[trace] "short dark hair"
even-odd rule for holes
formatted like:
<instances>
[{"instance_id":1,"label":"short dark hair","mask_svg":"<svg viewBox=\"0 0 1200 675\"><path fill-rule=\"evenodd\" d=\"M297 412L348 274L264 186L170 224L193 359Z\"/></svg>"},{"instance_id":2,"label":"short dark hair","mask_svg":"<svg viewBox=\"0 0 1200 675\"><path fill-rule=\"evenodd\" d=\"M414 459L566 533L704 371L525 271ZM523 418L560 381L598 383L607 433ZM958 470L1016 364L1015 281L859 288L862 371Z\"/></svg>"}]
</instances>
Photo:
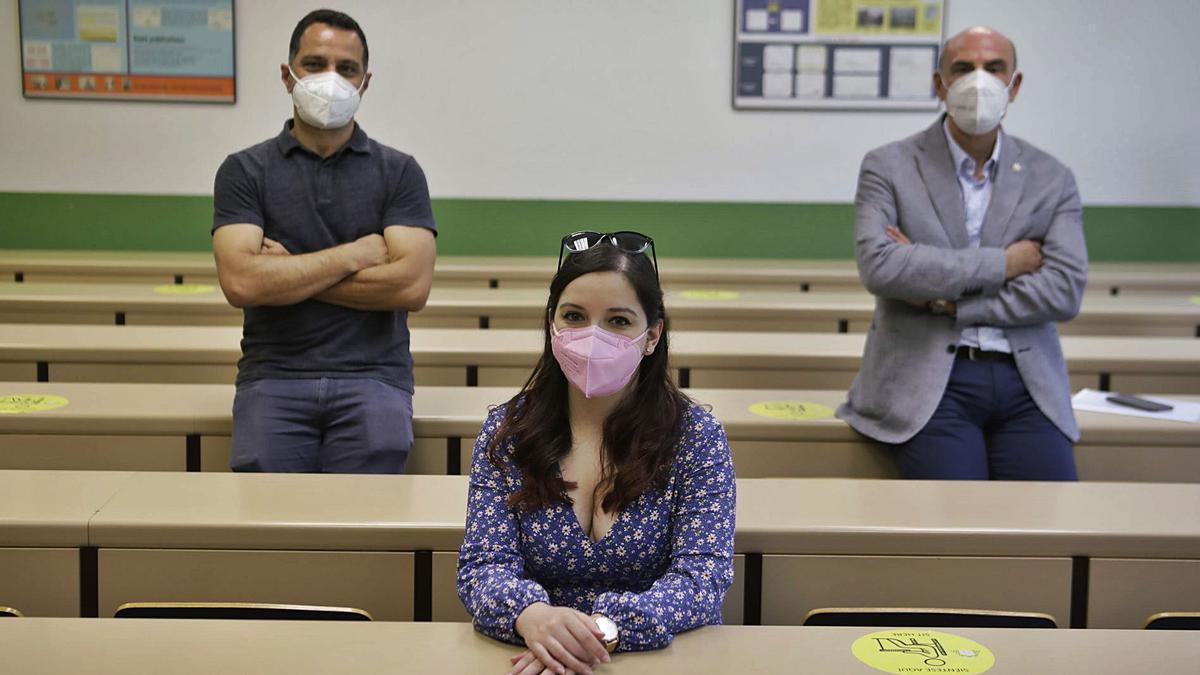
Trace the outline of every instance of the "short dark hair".
<instances>
[{"instance_id":1,"label":"short dark hair","mask_svg":"<svg viewBox=\"0 0 1200 675\"><path fill-rule=\"evenodd\" d=\"M317 23L323 23L339 29L354 31L358 36L361 42L363 51L363 69L366 70L369 57L369 51L366 37L360 26L353 18L346 14L338 11L326 9L319 9L311 12L302 18L295 27L290 39L288 60L289 64L294 60L299 51L301 37L308 27Z\"/></svg>"}]
</instances>

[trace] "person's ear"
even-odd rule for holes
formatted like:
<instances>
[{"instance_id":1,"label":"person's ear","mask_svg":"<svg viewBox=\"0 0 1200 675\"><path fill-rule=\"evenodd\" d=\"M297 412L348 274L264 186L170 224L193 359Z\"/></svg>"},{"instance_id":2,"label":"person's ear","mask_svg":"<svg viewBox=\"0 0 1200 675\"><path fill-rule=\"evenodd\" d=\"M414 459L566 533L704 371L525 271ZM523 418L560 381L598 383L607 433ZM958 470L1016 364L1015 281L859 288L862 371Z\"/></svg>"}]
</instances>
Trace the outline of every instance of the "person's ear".
<instances>
[{"instance_id":1,"label":"person's ear","mask_svg":"<svg viewBox=\"0 0 1200 675\"><path fill-rule=\"evenodd\" d=\"M935 92L938 99L944 102L946 100L947 90L942 79L940 72L935 71L933 74L933 83L935 88Z\"/></svg>"},{"instance_id":2,"label":"person's ear","mask_svg":"<svg viewBox=\"0 0 1200 675\"><path fill-rule=\"evenodd\" d=\"M289 94L292 92L295 82L290 73L288 64L281 64L280 66L281 80Z\"/></svg>"},{"instance_id":3,"label":"person's ear","mask_svg":"<svg viewBox=\"0 0 1200 675\"><path fill-rule=\"evenodd\" d=\"M660 318L647 332L645 349L643 351L644 355L649 355L653 353L662 335L664 324Z\"/></svg>"},{"instance_id":4,"label":"person's ear","mask_svg":"<svg viewBox=\"0 0 1200 675\"><path fill-rule=\"evenodd\" d=\"M1023 80L1023 72L1017 71L1013 76L1011 82L1011 86L1009 94L1009 102L1014 101L1017 95Z\"/></svg>"},{"instance_id":5,"label":"person's ear","mask_svg":"<svg viewBox=\"0 0 1200 675\"><path fill-rule=\"evenodd\" d=\"M360 97L365 94L369 86L370 81L372 76L372 72L367 72L364 78L360 92Z\"/></svg>"}]
</instances>

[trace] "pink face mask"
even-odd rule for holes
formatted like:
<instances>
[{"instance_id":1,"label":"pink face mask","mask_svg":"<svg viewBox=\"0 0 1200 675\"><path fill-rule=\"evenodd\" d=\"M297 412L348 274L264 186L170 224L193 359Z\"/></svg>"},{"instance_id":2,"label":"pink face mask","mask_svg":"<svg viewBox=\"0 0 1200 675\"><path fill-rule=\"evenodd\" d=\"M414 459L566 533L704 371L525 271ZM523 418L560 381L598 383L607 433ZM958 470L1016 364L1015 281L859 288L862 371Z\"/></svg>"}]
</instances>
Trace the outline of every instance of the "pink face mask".
<instances>
[{"instance_id":1,"label":"pink face mask","mask_svg":"<svg viewBox=\"0 0 1200 675\"><path fill-rule=\"evenodd\" d=\"M584 393L587 398L610 395L620 390L630 381L637 369L643 356L642 350L636 343L649 332L648 330L634 339L612 333L595 325L559 330L551 323L552 339L552 351L567 379Z\"/></svg>"}]
</instances>

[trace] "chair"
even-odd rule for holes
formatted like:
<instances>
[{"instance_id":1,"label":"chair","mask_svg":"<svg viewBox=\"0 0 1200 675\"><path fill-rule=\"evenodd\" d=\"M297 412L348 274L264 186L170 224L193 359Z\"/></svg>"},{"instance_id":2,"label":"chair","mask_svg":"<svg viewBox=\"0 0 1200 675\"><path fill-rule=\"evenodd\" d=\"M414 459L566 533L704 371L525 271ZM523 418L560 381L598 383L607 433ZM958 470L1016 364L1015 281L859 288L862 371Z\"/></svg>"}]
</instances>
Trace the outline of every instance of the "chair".
<instances>
[{"instance_id":1,"label":"chair","mask_svg":"<svg viewBox=\"0 0 1200 675\"><path fill-rule=\"evenodd\" d=\"M914 627L931 628L1057 628L1057 622L1053 616L1041 613L1012 612L968 609L930 608L820 608L810 611L805 617L803 625L810 626Z\"/></svg>"},{"instance_id":2,"label":"chair","mask_svg":"<svg viewBox=\"0 0 1200 675\"><path fill-rule=\"evenodd\" d=\"M367 611L355 608L260 603L171 602L145 602L141 603L126 603L117 608L114 618L218 619L283 620L364 621L371 621L372 617Z\"/></svg>"},{"instance_id":3,"label":"chair","mask_svg":"<svg viewBox=\"0 0 1200 675\"><path fill-rule=\"evenodd\" d=\"M1200 630L1200 612L1162 612L1149 616L1144 626L1145 630Z\"/></svg>"},{"instance_id":4,"label":"chair","mask_svg":"<svg viewBox=\"0 0 1200 675\"><path fill-rule=\"evenodd\" d=\"M18 610L10 607L0 606L0 618L7 617L23 617L23 614Z\"/></svg>"}]
</instances>

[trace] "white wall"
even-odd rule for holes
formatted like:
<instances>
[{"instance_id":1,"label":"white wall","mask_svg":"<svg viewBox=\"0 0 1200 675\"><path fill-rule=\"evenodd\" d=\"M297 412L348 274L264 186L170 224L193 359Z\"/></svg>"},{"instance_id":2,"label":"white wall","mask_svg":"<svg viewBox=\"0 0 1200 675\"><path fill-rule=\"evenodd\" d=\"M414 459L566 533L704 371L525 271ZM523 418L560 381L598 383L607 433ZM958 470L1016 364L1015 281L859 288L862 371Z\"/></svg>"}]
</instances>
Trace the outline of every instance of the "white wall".
<instances>
[{"instance_id":1,"label":"white wall","mask_svg":"<svg viewBox=\"0 0 1200 675\"><path fill-rule=\"evenodd\" d=\"M734 112L730 106L733 0L346 0L329 3L360 20L370 41L374 78L358 119L374 137L416 155L427 170L435 197L474 197L827 202L851 201L858 163L865 150L921 129L933 119L929 113ZM1200 184L1189 161L1200 155L1200 80L1195 67L1194 38L1200 15L1198 0L1161 0L1135 4L1114 0L948 0L949 31L980 23L996 26L1015 39L1026 81L1005 128L1042 146L1074 167L1088 204L1200 205ZM317 4L271 0L240 0L237 4L238 102L235 106L26 100L20 96L18 60L4 59L0 74L0 191L26 191L206 194L215 169L226 154L277 133L291 106L277 75L294 22ZM0 53L19 58L16 3L0 1Z\"/></svg>"}]
</instances>

